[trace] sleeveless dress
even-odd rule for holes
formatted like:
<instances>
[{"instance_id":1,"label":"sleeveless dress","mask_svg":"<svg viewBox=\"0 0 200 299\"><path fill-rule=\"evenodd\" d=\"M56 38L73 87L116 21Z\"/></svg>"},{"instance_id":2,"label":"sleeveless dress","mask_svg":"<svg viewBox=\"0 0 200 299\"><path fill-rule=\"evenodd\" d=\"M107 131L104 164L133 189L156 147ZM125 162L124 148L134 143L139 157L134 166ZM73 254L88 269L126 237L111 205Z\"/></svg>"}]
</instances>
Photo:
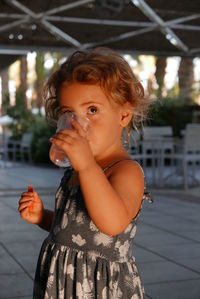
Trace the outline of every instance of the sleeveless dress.
<instances>
[{"instance_id":1,"label":"sleeveless dress","mask_svg":"<svg viewBox=\"0 0 200 299\"><path fill-rule=\"evenodd\" d=\"M88 213L86 208L81 190L79 185L68 185L67 183L73 172L73 167L68 167L65 171L56 193L55 208L55 216L49 234L42 244L37 264L34 282L33 299L89 299L93 298L100 299L145 299L144 290L132 252L132 242L136 232L136 226L142 205L137 215L129 224L123 232L114 236L110 236L103 233L95 226ZM151 195L145 191L143 198L152 203ZM115 164L122 160L119 160L104 168L104 172Z\"/></svg>"}]
</instances>

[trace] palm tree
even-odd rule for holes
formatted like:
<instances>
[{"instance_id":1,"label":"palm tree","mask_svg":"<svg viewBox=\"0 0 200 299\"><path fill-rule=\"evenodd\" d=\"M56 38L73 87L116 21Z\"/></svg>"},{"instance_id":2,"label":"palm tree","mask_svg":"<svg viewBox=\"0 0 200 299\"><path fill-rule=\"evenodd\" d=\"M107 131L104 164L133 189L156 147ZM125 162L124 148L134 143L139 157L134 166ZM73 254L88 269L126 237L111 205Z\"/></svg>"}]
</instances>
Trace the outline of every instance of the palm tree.
<instances>
[{"instance_id":1,"label":"palm tree","mask_svg":"<svg viewBox=\"0 0 200 299\"><path fill-rule=\"evenodd\" d=\"M41 111L41 107L43 106L42 99L42 94L41 94L43 83L44 85L45 76L44 59L44 53L42 52L37 52L35 68L37 78L35 84L36 93L37 97L37 106L39 110L39 114Z\"/></svg>"},{"instance_id":2,"label":"palm tree","mask_svg":"<svg viewBox=\"0 0 200 299\"><path fill-rule=\"evenodd\" d=\"M20 60L20 87L19 87L22 92L22 93L24 100L24 105L26 111L27 109L27 98L26 94L27 88L27 69L28 71L27 64L27 56L23 56Z\"/></svg>"},{"instance_id":3,"label":"palm tree","mask_svg":"<svg viewBox=\"0 0 200 299\"><path fill-rule=\"evenodd\" d=\"M167 57L157 57L156 60L156 68L155 75L158 86L158 95L157 93L158 98L162 98L162 93L164 85L165 69L166 69L167 61Z\"/></svg>"},{"instance_id":4,"label":"palm tree","mask_svg":"<svg viewBox=\"0 0 200 299\"><path fill-rule=\"evenodd\" d=\"M1 71L0 75L1 79L1 95L2 103L3 103L5 97L5 94L9 93L8 92L8 83L9 79L8 72L8 68L7 68L2 71ZM6 113L6 111L2 104L1 107L0 106L1 114L2 115Z\"/></svg>"},{"instance_id":5,"label":"palm tree","mask_svg":"<svg viewBox=\"0 0 200 299\"><path fill-rule=\"evenodd\" d=\"M194 79L194 71L193 58L188 58L182 57L181 60L179 67L178 73L179 81L179 89L180 95L184 97L184 98L188 98L188 99L191 103L193 99L193 93L192 86Z\"/></svg>"}]
</instances>

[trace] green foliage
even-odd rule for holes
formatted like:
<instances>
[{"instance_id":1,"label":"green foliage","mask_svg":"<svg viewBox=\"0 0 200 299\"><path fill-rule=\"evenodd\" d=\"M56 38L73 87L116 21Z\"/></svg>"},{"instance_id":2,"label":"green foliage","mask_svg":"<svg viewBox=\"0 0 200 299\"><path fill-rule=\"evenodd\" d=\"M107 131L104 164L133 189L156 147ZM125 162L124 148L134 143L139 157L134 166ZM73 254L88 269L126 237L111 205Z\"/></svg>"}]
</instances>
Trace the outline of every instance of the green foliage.
<instances>
[{"instance_id":1,"label":"green foliage","mask_svg":"<svg viewBox=\"0 0 200 299\"><path fill-rule=\"evenodd\" d=\"M51 163L49 157L49 151L51 144L49 140L50 137L55 134L56 128L52 127L49 126L46 121L45 117L39 115L35 116L34 121L31 128L33 133L32 152L33 160L34 162L43 163Z\"/></svg>"},{"instance_id":2,"label":"green foliage","mask_svg":"<svg viewBox=\"0 0 200 299\"><path fill-rule=\"evenodd\" d=\"M33 120L33 116L30 110L27 110L25 106L25 100L23 96L22 92L19 88L16 92L16 104L13 106L10 105L10 98L9 93L6 93L4 97L3 102L2 104L4 109L9 116L13 118L13 122L9 127L12 131L13 139L18 140L22 139L21 138L23 133L26 132L30 131L31 124Z\"/></svg>"},{"instance_id":3,"label":"green foliage","mask_svg":"<svg viewBox=\"0 0 200 299\"><path fill-rule=\"evenodd\" d=\"M191 103L189 99L185 97L186 98L173 97L175 98L165 98L155 101L155 102L152 106L149 112L149 118L146 125L151 126L172 126L174 136L180 136L180 131L185 128L186 124L192 122L192 116L194 111L200 109L199 105L193 104L189 104Z\"/></svg>"},{"instance_id":4,"label":"green foliage","mask_svg":"<svg viewBox=\"0 0 200 299\"><path fill-rule=\"evenodd\" d=\"M7 110L10 106L10 99L9 92L5 92L4 97L2 103L2 109L3 107L6 112Z\"/></svg>"},{"instance_id":5,"label":"green foliage","mask_svg":"<svg viewBox=\"0 0 200 299\"><path fill-rule=\"evenodd\" d=\"M59 62L62 57L62 54L57 52L53 52L52 54L51 52L52 59L53 57L54 63L52 69L49 71L52 73L56 71L59 67Z\"/></svg>"},{"instance_id":6,"label":"green foliage","mask_svg":"<svg viewBox=\"0 0 200 299\"><path fill-rule=\"evenodd\" d=\"M3 105L6 113L14 119L14 121L9 127L12 131L12 139L17 140L21 140L23 133L28 132L33 132L33 139L31 147L32 158L35 163L51 163L49 159L49 155L50 143L49 138L55 134L56 128L48 125L48 124L44 116L40 115L35 115L29 110L25 109L24 99L21 91L19 89L16 93L16 106L10 106L9 94L5 94Z\"/></svg>"}]
</instances>

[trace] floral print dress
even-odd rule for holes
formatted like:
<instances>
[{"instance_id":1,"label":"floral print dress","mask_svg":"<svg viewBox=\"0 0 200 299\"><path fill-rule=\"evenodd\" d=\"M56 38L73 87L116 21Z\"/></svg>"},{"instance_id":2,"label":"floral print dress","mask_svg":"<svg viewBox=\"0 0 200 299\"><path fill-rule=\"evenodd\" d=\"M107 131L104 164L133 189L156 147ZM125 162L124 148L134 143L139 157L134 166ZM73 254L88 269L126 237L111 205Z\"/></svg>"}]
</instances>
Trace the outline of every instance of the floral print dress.
<instances>
[{"instance_id":1,"label":"floral print dress","mask_svg":"<svg viewBox=\"0 0 200 299\"><path fill-rule=\"evenodd\" d=\"M122 233L114 236L110 236L103 233L97 228L91 219L87 211L82 193L79 185L68 185L67 183L73 172L73 168L70 167L66 169L56 193L55 210L55 215L49 235L44 241L41 248L35 275L33 295L33 299L90 299L94 298L99 299L140 299L144 298L144 291L132 251L132 242L136 232L136 226L139 214L134 218ZM151 202L151 197L145 192L143 198ZM104 169L104 172L113 165L122 160L118 160L113 163Z\"/></svg>"}]
</instances>

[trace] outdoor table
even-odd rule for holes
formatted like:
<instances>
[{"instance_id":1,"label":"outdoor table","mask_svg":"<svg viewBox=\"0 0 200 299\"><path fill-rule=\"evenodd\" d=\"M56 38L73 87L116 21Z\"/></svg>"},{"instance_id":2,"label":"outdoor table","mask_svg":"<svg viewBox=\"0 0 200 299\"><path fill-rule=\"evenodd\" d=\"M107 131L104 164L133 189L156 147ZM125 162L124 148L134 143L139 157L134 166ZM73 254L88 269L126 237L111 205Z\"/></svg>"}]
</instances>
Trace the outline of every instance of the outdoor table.
<instances>
[{"instance_id":1,"label":"outdoor table","mask_svg":"<svg viewBox=\"0 0 200 299\"><path fill-rule=\"evenodd\" d=\"M133 159L138 160L140 161L143 167L145 172L147 164L147 160L149 159L151 160L152 176L152 181L153 185L157 185L161 187L163 187L165 178L164 175L165 157L169 158L173 161L173 154L177 153L180 149L182 147L183 141L182 139L175 137L163 136L163 137L141 140L137 141L137 146L129 151L130 154ZM166 155L166 149L170 149L171 153ZM158 175L158 179L156 179L156 173L159 174ZM156 167L157 169L157 173L156 171Z\"/></svg>"}]
</instances>

